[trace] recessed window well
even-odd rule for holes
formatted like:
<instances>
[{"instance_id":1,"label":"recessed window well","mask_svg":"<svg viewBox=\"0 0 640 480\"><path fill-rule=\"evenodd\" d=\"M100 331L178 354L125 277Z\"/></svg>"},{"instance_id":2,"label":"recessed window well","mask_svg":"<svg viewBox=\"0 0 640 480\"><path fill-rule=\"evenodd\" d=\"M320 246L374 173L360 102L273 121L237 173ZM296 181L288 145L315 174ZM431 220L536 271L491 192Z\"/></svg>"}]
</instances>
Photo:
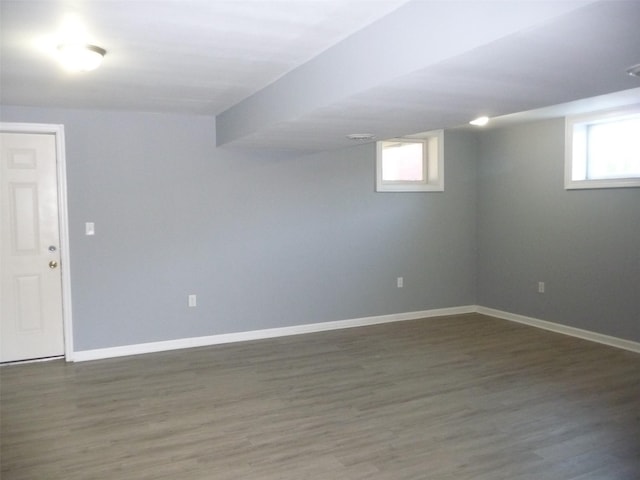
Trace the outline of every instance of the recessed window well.
<instances>
[{"instance_id":1,"label":"recessed window well","mask_svg":"<svg viewBox=\"0 0 640 480\"><path fill-rule=\"evenodd\" d=\"M396 138L377 142L376 183L376 191L381 192L417 192L444 191L443 150L443 130L438 130L409 137Z\"/></svg>"},{"instance_id":2,"label":"recessed window well","mask_svg":"<svg viewBox=\"0 0 640 480\"><path fill-rule=\"evenodd\" d=\"M566 118L565 189L576 189L631 187L640 187L640 104L628 108L571 117Z\"/></svg>"}]
</instances>

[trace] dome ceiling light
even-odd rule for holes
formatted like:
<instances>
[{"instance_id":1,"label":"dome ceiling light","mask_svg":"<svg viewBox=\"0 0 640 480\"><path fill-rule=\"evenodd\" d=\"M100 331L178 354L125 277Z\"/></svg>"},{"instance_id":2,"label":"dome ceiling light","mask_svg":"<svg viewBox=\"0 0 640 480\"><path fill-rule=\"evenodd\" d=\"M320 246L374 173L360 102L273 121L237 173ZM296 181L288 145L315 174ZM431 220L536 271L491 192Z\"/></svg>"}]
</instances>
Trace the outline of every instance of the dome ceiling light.
<instances>
[{"instance_id":1,"label":"dome ceiling light","mask_svg":"<svg viewBox=\"0 0 640 480\"><path fill-rule=\"evenodd\" d=\"M65 70L73 72L86 72L94 70L99 67L106 53L105 49L95 45L71 43L66 43L57 46L58 60Z\"/></svg>"}]
</instances>

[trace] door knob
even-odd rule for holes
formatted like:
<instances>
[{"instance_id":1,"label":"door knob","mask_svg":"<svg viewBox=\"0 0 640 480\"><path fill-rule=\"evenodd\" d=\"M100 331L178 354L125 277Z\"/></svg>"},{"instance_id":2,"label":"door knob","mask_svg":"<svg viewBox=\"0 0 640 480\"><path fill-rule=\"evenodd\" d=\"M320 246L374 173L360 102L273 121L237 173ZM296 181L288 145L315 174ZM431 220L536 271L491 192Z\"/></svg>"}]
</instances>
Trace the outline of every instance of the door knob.
<instances>
[{"instance_id":1,"label":"door knob","mask_svg":"<svg viewBox=\"0 0 640 480\"><path fill-rule=\"evenodd\" d=\"M53 260L48 263L50 264L48 264L51 269L54 269L58 266L58 262Z\"/></svg>"}]
</instances>

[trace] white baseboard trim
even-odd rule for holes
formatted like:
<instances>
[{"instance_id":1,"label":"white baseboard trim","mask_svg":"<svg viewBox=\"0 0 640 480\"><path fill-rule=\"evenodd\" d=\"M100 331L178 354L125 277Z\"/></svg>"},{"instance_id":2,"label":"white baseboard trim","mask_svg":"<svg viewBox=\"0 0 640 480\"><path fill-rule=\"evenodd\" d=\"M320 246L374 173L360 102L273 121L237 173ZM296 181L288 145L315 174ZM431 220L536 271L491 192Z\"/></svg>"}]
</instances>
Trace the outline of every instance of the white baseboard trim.
<instances>
[{"instance_id":1,"label":"white baseboard trim","mask_svg":"<svg viewBox=\"0 0 640 480\"><path fill-rule=\"evenodd\" d=\"M481 306L476 306L477 313L519 323L575 337L638 353L640 353L640 343L632 341L577 328L538 319Z\"/></svg>"},{"instance_id":2,"label":"white baseboard trim","mask_svg":"<svg viewBox=\"0 0 640 480\"><path fill-rule=\"evenodd\" d=\"M349 328L443 316L474 313L478 310L474 304L469 306L453 307L387 315L375 316L344 320L307 324L292 326L206 336L130 345L79 351L74 351L70 360L76 362L142 354L180 349L199 347L254 340Z\"/></svg>"},{"instance_id":3,"label":"white baseboard trim","mask_svg":"<svg viewBox=\"0 0 640 480\"><path fill-rule=\"evenodd\" d=\"M469 305L464 306L359 318L257 330L171 340L80 351L75 351L68 360L78 362L142 354L255 340L358 327L388 323L470 313L477 313L531 326L591 341L634 352L640 353L640 343L530 317L481 306Z\"/></svg>"}]
</instances>

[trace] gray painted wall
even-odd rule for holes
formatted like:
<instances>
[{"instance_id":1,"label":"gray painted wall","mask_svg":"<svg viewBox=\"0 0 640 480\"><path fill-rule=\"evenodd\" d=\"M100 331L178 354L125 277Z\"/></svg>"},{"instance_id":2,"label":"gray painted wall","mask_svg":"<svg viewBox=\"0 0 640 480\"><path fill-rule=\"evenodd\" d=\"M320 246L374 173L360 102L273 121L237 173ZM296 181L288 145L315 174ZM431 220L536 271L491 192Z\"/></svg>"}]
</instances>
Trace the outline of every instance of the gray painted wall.
<instances>
[{"instance_id":1,"label":"gray painted wall","mask_svg":"<svg viewBox=\"0 0 640 480\"><path fill-rule=\"evenodd\" d=\"M445 136L445 193L374 193L374 148L371 144L302 157L251 154L215 147L215 121L209 117L2 107L1 121L65 124L66 135L75 348L81 350L463 305L478 304L640 342L640 189L566 191L563 187L563 120L556 120L474 133L448 130ZM85 221L96 222L96 237L82 235ZM198 308L190 309L185 304L189 293L198 294ZM547 292L541 296L536 290L538 281L546 281ZM394 287L397 275L405 277L404 289Z\"/></svg>"},{"instance_id":2,"label":"gray painted wall","mask_svg":"<svg viewBox=\"0 0 640 480\"><path fill-rule=\"evenodd\" d=\"M483 132L479 141L478 192L478 304L485 306L633 340L640 341L640 188L565 191L563 184L564 152L564 121L560 119ZM537 281L546 281L546 294L537 294Z\"/></svg>"},{"instance_id":3,"label":"gray painted wall","mask_svg":"<svg viewBox=\"0 0 640 480\"><path fill-rule=\"evenodd\" d=\"M374 144L303 157L245 154L215 147L215 121L208 117L4 107L0 111L2 122L64 123L66 138L74 334L76 351L149 342L464 305L475 304L476 190L476 136L462 132L446 132L445 193L374 193ZM96 222L96 236L88 237L83 234L85 221ZM198 294L198 308L187 308L187 294ZM404 289L395 288L396 276L404 276Z\"/></svg>"}]
</instances>

